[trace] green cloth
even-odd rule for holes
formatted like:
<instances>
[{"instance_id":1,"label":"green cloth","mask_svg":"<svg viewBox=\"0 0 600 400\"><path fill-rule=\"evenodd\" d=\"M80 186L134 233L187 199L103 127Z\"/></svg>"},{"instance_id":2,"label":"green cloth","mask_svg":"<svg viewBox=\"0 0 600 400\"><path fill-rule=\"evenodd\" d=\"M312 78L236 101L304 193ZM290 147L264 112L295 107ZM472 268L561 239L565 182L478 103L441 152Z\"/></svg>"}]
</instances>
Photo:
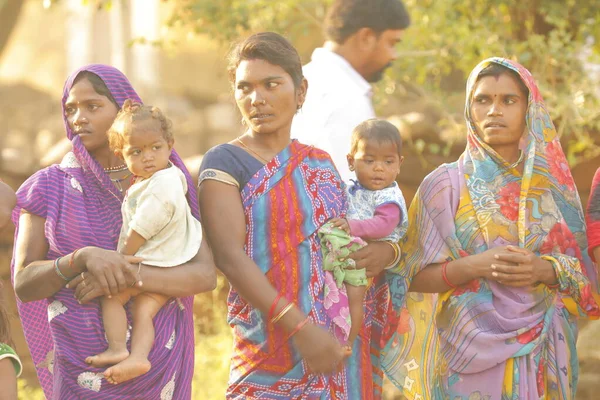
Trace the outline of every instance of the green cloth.
<instances>
[{"instance_id":1,"label":"green cloth","mask_svg":"<svg viewBox=\"0 0 600 400\"><path fill-rule=\"evenodd\" d=\"M321 248L323 255L323 269L326 271L331 271L338 287L341 288L344 282L354 286L367 286L366 269L354 269L355 264L354 260L347 257L353 252L367 245L362 239L351 236L343 230L334 227L328 222L319 229L319 233Z\"/></svg>"},{"instance_id":2,"label":"green cloth","mask_svg":"<svg viewBox=\"0 0 600 400\"><path fill-rule=\"evenodd\" d=\"M22 365L20 359L16 353L11 347L4 343L0 343L0 360L7 358L10 358L14 366L17 377L21 374L22 370Z\"/></svg>"}]
</instances>

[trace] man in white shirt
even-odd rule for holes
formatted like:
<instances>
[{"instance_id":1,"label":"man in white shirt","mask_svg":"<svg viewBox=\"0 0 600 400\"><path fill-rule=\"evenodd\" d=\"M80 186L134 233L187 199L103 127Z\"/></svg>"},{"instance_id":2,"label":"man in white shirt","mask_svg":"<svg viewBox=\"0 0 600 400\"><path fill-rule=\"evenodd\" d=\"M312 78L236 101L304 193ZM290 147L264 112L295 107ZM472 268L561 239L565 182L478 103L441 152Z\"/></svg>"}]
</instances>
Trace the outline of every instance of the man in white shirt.
<instances>
[{"instance_id":1,"label":"man in white shirt","mask_svg":"<svg viewBox=\"0 0 600 400\"><path fill-rule=\"evenodd\" d=\"M336 0L329 10L325 23L325 32L327 40L323 47L315 49L312 55L311 62L304 66L303 71L309 85L306 100L294 119L292 126L292 137L303 143L311 144L328 152L331 156L344 181L354 178L354 174L349 170L346 157L350 149L350 139L353 128L364 120L376 117L371 98L372 89L370 83L380 80L384 71L398 57L395 47L400 41L402 32L410 23L410 18L401 0Z\"/></svg>"}]
</instances>

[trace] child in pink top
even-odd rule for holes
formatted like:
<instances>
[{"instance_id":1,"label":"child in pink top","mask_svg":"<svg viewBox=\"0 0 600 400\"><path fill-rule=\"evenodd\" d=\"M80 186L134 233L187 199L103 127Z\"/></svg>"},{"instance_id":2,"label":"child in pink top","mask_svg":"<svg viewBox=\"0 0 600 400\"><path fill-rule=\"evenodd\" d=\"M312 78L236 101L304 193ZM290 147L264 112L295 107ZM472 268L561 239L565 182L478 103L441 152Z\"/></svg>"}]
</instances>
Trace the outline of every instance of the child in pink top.
<instances>
[{"instance_id":1,"label":"child in pink top","mask_svg":"<svg viewBox=\"0 0 600 400\"><path fill-rule=\"evenodd\" d=\"M324 268L328 273L329 278L333 277L338 289L345 287L348 298L348 309L329 299L325 303L330 306L328 311L336 314L333 321L343 331L337 335L345 342L349 353L362 325L364 311L363 302L367 286L366 269L355 269L353 260L347 256L365 244L363 240L383 240L397 243L404 235L408 226L406 206L402 193L395 180L399 173L403 158L401 154L402 144L399 131L395 126L384 120L370 119L358 125L353 132L350 152L347 156L349 168L356 173L357 180L350 183L347 188L348 211L345 218L334 218L321 229Z\"/></svg>"}]
</instances>

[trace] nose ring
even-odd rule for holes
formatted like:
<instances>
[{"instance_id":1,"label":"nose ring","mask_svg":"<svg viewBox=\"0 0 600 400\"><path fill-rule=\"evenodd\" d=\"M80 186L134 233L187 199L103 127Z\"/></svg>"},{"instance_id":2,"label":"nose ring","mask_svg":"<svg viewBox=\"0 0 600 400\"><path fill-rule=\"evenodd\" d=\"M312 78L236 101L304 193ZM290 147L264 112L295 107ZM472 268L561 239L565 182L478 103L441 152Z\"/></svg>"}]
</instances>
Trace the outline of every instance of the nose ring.
<instances>
[{"instance_id":1,"label":"nose ring","mask_svg":"<svg viewBox=\"0 0 600 400\"><path fill-rule=\"evenodd\" d=\"M263 100L259 102L259 104L266 105L266 100Z\"/></svg>"}]
</instances>

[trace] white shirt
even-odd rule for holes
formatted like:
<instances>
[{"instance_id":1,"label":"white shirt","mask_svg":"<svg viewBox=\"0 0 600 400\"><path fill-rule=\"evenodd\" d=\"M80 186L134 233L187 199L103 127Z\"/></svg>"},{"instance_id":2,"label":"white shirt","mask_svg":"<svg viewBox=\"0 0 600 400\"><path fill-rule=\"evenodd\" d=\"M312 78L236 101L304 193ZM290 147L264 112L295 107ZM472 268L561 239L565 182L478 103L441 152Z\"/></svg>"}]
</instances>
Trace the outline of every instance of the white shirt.
<instances>
[{"instance_id":1,"label":"white shirt","mask_svg":"<svg viewBox=\"0 0 600 400\"><path fill-rule=\"evenodd\" d=\"M125 238L131 229L142 236L146 241L135 255L144 259L144 264L160 267L168 267L180 265L192 259L198 252L202 236L202 231L200 223L192 214L186 198L187 184L185 177L181 170L174 165L155 173L148 179L135 183L128 189L127 194L122 206L123 223L119 240L118 251L123 248Z\"/></svg>"},{"instance_id":2,"label":"white shirt","mask_svg":"<svg viewBox=\"0 0 600 400\"><path fill-rule=\"evenodd\" d=\"M307 96L302 108L294 118L292 126L292 137L297 139L302 143L313 145L328 152L331 156L343 180L348 181L355 178L354 173L349 170L346 157L350 149L350 141L352 130L360 123L375 116L371 98L372 94L372 87L350 64L345 58L325 48L318 48L313 51L311 62L303 67L303 72L308 82Z\"/></svg>"}]
</instances>

